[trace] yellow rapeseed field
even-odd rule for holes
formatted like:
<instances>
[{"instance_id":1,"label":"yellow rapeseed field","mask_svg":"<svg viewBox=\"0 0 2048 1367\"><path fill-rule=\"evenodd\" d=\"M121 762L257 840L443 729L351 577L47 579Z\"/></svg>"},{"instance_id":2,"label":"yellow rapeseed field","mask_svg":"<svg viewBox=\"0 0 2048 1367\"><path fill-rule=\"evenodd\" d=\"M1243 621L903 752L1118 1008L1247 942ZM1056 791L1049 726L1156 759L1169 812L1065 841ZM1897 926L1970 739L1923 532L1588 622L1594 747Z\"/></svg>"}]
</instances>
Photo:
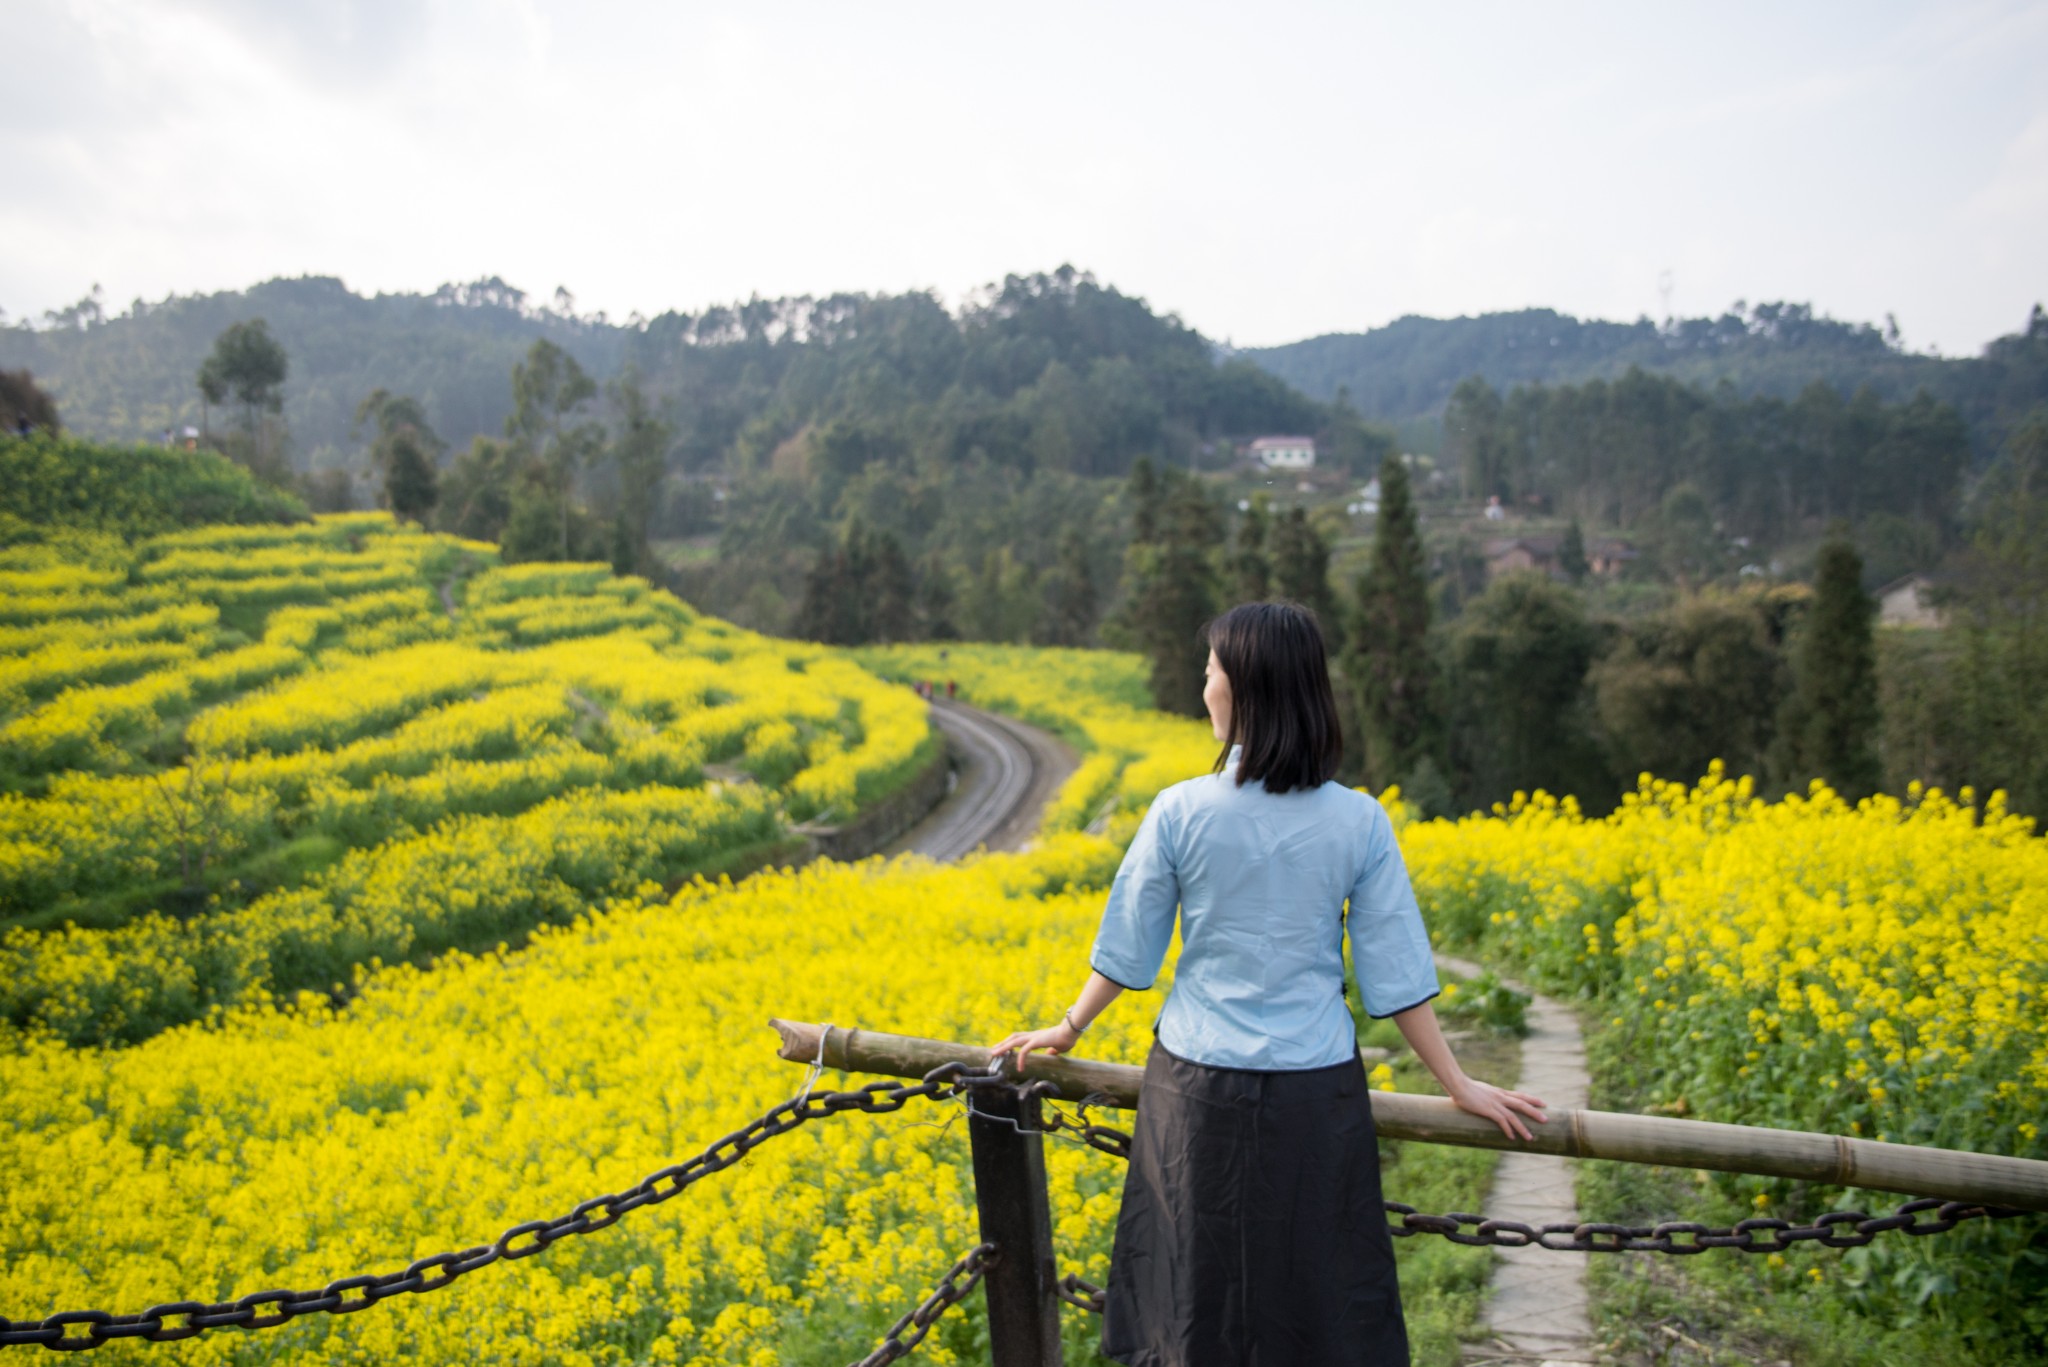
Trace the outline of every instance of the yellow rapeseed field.
<instances>
[{"instance_id":1,"label":"yellow rapeseed field","mask_svg":"<svg viewBox=\"0 0 2048 1367\"><path fill-rule=\"evenodd\" d=\"M1120 844L1157 788L1209 768L1217 748L1204 724L1148 711L1132 657L1001 646L900 647L859 656L891 678L952 678L966 698L1061 730L1083 753L1036 849L948 866L880 860L663 886L658 874L809 816L841 816L887 788L930 742L920 703L839 653L751 636L595 566L491 567L483 550L357 518L163 538L145 557L179 572L0 562L0 617L12 654L188 641L195 653L122 680L25 667L0 742L12 772L40 776L35 792L0 799L0 910L18 916L170 876L181 847L156 819L164 770L200 797L218 783L223 860L321 836L343 850L311 876L187 920L143 915L112 929L10 931L2 943L11 1024L0 1048L0 1314L16 1317L303 1287L469 1245L636 1181L787 1098L802 1071L774 1058L770 1014L976 1041L1055 1015L1077 984ZM1633 1030L1672 1111L2036 1154L2048 1092L2042 842L1999 808L1917 793L1850 806L1822 790L1770 804L1715 773L1695 787L1650 783L1601 821L1542 795L1455 822L1404 822L1400 838L1434 935L1525 966ZM818 1121L620 1226L348 1318L309 1317L276 1330L100 1350L117 1361L831 1364L855 1358L977 1236L958 1104ZM1061 1266L1101 1281L1122 1171L1096 1154L1055 1144L1049 1155ZM1120 1002L1089 1035L1091 1056L1139 1062L1156 1000ZM946 1319L922 1352L933 1363L985 1357L986 1322L972 1306ZM1458 1271L1411 1281L1417 1301L1485 1278L1482 1256L1436 1244ZM70 633L67 624L169 613L125 635ZM208 663L267 648L281 657L195 676ZM498 924L520 948L466 953ZM1094 1326L1073 1314L1068 1339L1080 1359ZM286 972L297 956L347 984Z\"/></svg>"}]
</instances>

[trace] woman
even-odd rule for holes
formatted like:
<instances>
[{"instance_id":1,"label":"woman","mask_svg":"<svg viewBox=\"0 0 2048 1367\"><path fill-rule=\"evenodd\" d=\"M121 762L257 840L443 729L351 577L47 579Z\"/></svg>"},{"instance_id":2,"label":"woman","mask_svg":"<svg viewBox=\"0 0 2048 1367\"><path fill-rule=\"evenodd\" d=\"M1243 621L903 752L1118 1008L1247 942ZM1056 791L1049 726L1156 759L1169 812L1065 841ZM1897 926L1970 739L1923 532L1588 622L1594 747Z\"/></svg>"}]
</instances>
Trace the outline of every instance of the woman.
<instances>
[{"instance_id":1,"label":"woman","mask_svg":"<svg viewBox=\"0 0 2048 1367\"><path fill-rule=\"evenodd\" d=\"M1183 947L1149 1054L1105 1299L1103 1351L1131 1367L1329 1367L1407 1363L1408 1349L1382 1199L1369 1093L1344 992L1342 941L1348 932L1356 980L1368 1015L1391 1017L1457 1105L1526 1140L1523 1117L1544 1120L1539 1099L1467 1078L1444 1041L1429 1001L1439 990L1427 937L1385 812L1373 798L1331 781L1342 748L1322 637L1311 613L1291 603L1249 603L1211 623L1204 700L1224 751L1213 774L1169 787L1154 800L1122 860L1091 954L1091 976L1057 1025L1006 1036L993 1051L1066 1053L1117 995L1152 984L1179 920Z\"/></svg>"}]
</instances>

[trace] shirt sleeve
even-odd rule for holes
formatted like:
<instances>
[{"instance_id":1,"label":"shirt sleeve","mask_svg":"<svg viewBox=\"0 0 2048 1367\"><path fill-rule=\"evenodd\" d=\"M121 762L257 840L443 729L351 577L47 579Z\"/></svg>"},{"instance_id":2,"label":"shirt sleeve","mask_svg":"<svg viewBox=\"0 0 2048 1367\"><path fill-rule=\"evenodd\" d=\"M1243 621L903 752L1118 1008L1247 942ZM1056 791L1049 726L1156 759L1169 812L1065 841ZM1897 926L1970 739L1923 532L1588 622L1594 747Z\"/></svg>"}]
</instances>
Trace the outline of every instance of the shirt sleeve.
<instances>
[{"instance_id":1,"label":"shirt sleeve","mask_svg":"<svg viewBox=\"0 0 2048 1367\"><path fill-rule=\"evenodd\" d=\"M1173 933L1180 894L1173 849L1174 824L1164 795L1149 807L1124 856L1110 889L1100 927L1090 954L1091 967L1128 990L1148 990L1158 974Z\"/></svg>"},{"instance_id":2,"label":"shirt sleeve","mask_svg":"<svg viewBox=\"0 0 2048 1367\"><path fill-rule=\"evenodd\" d=\"M1368 846L1362 868L1350 892L1347 925L1354 972L1367 1015L1377 1019L1392 1016L1439 995L1440 988L1430 944L1390 821L1375 803L1368 824Z\"/></svg>"}]
</instances>

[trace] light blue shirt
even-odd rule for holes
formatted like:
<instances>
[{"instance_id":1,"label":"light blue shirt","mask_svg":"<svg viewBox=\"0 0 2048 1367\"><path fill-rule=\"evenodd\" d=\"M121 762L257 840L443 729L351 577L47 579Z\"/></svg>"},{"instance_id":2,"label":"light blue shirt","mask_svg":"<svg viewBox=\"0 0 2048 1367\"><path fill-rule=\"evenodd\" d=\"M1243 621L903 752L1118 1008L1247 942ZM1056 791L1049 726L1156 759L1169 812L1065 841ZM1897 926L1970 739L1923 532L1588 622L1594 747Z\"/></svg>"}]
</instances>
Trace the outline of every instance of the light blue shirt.
<instances>
[{"instance_id":1,"label":"light blue shirt","mask_svg":"<svg viewBox=\"0 0 2048 1367\"><path fill-rule=\"evenodd\" d=\"M1232 747L1225 771L1166 787L1148 809L1115 877L1090 959L1095 970L1130 990L1152 985L1171 941L1178 907L1182 946L1172 986L1156 1026L1160 1044L1177 1057L1212 1066L1265 1071L1307 1070L1342 1063L1357 1051L1355 1027L1343 996L1342 938L1348 931L1354 972L1368 1015L1387 1017L1434 997L1440 991L1429 942L1387 813L1374 798L1331 781L1314 790L1269 794L1262 782L1235 783L1240 747Z\"/></svg>"}]
</instances>

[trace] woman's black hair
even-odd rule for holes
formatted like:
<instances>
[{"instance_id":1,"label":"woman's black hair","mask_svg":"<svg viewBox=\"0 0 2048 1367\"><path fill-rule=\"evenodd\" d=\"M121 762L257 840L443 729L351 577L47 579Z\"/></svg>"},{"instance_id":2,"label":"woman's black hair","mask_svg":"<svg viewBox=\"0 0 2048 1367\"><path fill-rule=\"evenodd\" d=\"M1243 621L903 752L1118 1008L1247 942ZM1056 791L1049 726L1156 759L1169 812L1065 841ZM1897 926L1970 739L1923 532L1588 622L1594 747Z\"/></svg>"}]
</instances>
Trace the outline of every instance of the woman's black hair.
<instances>
[{"instance_id":1,"label":"woman's black hair","mask_svg":"<svg viewBox=\"0 0 2048 1367\"><path fill-rule=\"evenodd\" d=\"M1326 646L1316 618L1310 609L1292 602L1257 602L1237 605L1209 623L1203 635L1230 683L1232 698L1231 729L1214 770L1223 770L1232 742L1243 745L1236 776L1238 786L1258 778L1273 793L1317 788L1334 776L1342 755L1342 735L1328 669Z\"/></svg>"}]
</instances>

